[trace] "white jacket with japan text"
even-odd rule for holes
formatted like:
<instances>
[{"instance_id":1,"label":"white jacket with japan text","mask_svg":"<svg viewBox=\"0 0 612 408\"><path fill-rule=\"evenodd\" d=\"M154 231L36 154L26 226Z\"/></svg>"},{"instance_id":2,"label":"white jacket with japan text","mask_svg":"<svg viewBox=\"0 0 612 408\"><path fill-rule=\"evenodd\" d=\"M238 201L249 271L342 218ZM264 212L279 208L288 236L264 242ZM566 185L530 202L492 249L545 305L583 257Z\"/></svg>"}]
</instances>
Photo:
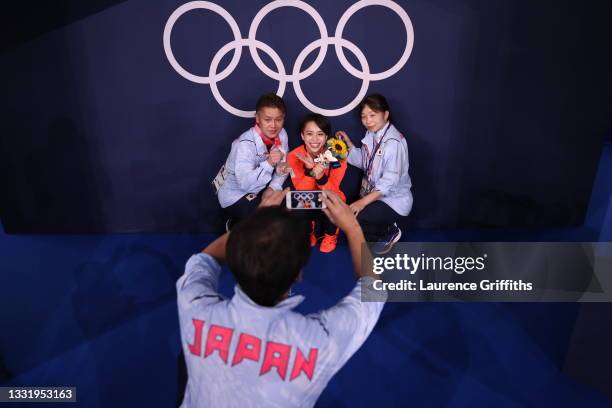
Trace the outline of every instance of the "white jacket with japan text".
<instances>
[{"instance_id":1,"label":"white jacket with japan text","mask_svg":"<svg viewBox=\"0 0 612 408\"><path fill-rule=\"evenodd\" d=\"M315 314L303 315L292 310L304 300L303 296L289 297L273 307L264 307L254 303L237 285L232 299L225 299L216 292L221 268L214 258L205 254L196 254L187 261L185 273L177 282L178 306L182 344L189 376L182 407L312 407L332 377L362 345L373 329L384 306L383 302L361 302L362 284L371 285L374 280L370 277L361 278L351 292L333 307Z\"/></svg>"}]
</instances>

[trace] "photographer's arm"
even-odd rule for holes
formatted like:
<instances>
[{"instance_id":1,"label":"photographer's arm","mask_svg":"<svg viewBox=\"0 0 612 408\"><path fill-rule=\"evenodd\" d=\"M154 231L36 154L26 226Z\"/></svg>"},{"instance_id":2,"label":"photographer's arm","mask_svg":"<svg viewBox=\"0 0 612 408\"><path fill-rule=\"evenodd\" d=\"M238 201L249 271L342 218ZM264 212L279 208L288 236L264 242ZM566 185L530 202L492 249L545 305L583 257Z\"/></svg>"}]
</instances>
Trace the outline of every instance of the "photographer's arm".
<instances>
[{"instance_id":1,"label":"photographer's arm","mask_svg":"<svg viewBox=\"0 0 612 408\"><path fill-rule=\"evenodd\" d=\"M227 241L229 237L229 232L227 232L219 237L202 250L202 253L210 255L219 263L225 262ZM281 191L276 191L270 188L267 188L262 195L262 200L258 208L269 206L279 205L284 199L286 195L291 189L287 188Z\"/></svg>"},{"instance_id":2,"label":"photographer's arm","mask_svg":"<svg viewBox=\"0 0 612 408\"><path fill-rule=\"evenodd\" d=\"M378 275L374 274L370 268L363 268L362 261L362 249L367 252L363 254L366 262L371 259L371 255L365 245L365 240L362 229L357 220L350 207L345 203L334 193L330 191L324 190L323 195L323 201L327 208L323 210L330 220L346 234L351 255L355 275L358 279L367 276L369 276L375 279L379 279Z\"/></svg>"},{"instance_id":3,"label":"photographer's arm","mask_svg":"<svg viewBox=\"0 0 612 408\"><path fill-rule=\"evenodd\" d=\"M229 232L226 233L219 237L211 243L204 249L203 248L202 253L207 254L213 257L217 262L221 263L225 262L226 254L226 246L229 235Z\"/></svg>"}]
</instances>

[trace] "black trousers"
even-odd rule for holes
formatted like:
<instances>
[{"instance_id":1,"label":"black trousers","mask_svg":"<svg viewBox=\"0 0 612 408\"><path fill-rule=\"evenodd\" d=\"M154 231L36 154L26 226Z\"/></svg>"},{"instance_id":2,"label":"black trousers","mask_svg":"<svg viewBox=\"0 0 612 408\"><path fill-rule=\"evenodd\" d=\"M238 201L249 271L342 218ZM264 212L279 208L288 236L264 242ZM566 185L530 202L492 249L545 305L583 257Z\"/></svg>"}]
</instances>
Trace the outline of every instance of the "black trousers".
<instances>
[{"instance_id":1,"label":"black trousers","mask_svg":"<svg viewBox=\"0 0 612 408\"><path fill-rule=\"evenodd\" d=\"M246 198L250 195L246 195L241 198L235 203L230 206L225 208L224 211L227 215L232 218L232 225L239 221L247 217L255 212L261 201L262 191L256 195L254 199L250 200Z\"/></svg>"},{"instance_id":2,"label":"black trousers","mask_svg":"<svg viewBox=\"0 0 612 408\"><path fill-rule=\"evenodd\" d=\"M386 235L390 230L393 223L398 221L403 217L381 200L376 200L367 206L357 214L357 219L362 227L366 240L372 242L377 241Z\"/></svg>"},{"instance_id":3,"label":"black trousers","mask_svg":"<svg viewBox=\"0 0 612 408\"><path fill-rule=\"evenodd\" d=\"M314 221L315 223L315 233L317 237L321 236L324 234L333 235L337 232L337 227L330 221L322 210L306 210L296 209L291 211L309 222Z\"/></svg>"}]
</instances>

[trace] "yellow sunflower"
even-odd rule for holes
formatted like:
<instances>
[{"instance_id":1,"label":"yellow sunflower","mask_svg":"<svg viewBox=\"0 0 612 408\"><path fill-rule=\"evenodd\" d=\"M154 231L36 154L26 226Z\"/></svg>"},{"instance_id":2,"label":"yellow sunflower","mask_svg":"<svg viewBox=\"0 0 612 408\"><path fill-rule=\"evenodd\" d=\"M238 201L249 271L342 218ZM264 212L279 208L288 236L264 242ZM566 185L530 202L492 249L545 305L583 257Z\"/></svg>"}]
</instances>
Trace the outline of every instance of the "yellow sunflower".
<instances>
[{"instance_id":1,"label":"yellow sunflower","mask_svg":"<svg viewBox=\"0 0 612 408\"><path fill-rule=\"evenodd\" d=\"M348 149L346 144L343 140L336 138L329 138L327 141L327 146L330 151L333 155L335 157L340 160L345 160L348 155Z\"/></svg>"}]
</instances>

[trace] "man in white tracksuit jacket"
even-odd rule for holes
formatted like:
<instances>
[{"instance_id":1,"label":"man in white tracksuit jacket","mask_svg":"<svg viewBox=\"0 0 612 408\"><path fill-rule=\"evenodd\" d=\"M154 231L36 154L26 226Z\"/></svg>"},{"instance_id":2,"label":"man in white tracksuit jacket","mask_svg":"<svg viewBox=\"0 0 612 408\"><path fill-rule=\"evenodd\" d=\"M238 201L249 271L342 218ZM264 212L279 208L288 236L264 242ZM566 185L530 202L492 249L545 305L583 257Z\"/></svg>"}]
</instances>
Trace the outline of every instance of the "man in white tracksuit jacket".
<instances>
[{"instance_id":1,"label":"man in white tracksuit jacket","mask_svg":"<svg viewBox=\"0 0 612 408\"><path fill-rule=\"evenodd\" d=\"M185 273L177 282L178 304L182 343L189 377L182 407L312 407L332 377L362 345L376 324L386 299L386 292L378 293L377 302L362 302L362 292L370 290L376 275L361 266L363 233L350 208L333 193L325 193L326 214L347 236L357 282L353 290L336 305L322 312L305 316L291 310L305 299L301 296L288 297L290 286L301 277L301 271L307 262L310 250L309 241L310 225L281 207L261 208L234 228L230 234L223 235L198 254L192 256L187 263ZM238 283L232 299L224 299L217 292L221 263L227 258L228 263ZM280 204L287 190L266 192L261 206Z\"/></svg>"},{"instance_id":2,"label":"man in white tracksuit jacket","mask_svg":"<svg viewBox=\"0 0 612 408\"><path fill-rule=\"evenodd\" d=\"M288 173L285 166L281 165L288 150L288 136L283 126L286 113L286 108L283 99L274 94L265 94L259 98L256 105L255 124L232 142L231 150L224 166L224 180L217 193L220 205L228 215L237 221L251 214L259 204L262 192L267 188L280 191Z\"/></svg>"}]
</instances>

